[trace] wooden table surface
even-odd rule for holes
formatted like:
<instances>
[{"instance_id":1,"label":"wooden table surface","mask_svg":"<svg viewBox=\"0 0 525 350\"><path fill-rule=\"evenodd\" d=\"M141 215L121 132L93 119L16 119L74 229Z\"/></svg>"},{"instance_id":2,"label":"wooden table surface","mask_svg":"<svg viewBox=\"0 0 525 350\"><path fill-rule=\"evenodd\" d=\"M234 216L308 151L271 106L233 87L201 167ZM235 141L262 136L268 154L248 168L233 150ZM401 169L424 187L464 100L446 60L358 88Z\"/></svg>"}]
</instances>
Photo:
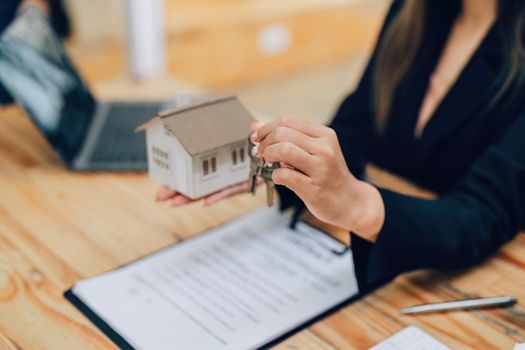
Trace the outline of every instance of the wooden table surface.
<instances>
[{"instance_id":1,"label":"wooden table surface","mask_svg":"<svg viewBox=\"0 0 525 350\"><path fill-rule=\"evenodd\" d=\"M18 107L0 108L0 349L114 349L114 345L81 314L63 298L63 292L78 280L98 274L240 216L264 204L264 198L244 195L205 209L199 203L174 210L153 200L157 185L143 174L103 174L73 173L66 170L57 157ZM492 258L476 268L459 272L420 272L406 275L279 344L275 349L365 349L409 325L420 326L453 349L512 349L514 343L525 340L525 235L521 234ZM418 316L401 316L398 310L402 307L425 302L434 302L457 298L506 294L517 296L521 301L512 308ZM402 186L391 180L385 180L393 187Z\"/></svg>"}]
</instances>

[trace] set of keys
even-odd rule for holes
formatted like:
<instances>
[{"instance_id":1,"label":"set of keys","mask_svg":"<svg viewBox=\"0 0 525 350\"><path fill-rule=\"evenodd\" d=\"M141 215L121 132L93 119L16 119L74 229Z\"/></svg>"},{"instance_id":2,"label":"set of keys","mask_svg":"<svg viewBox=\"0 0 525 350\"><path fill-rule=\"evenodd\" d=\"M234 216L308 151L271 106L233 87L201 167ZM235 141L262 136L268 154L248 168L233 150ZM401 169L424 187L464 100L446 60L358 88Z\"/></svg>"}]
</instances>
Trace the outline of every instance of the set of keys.
<instances>
[{"instance_id":1,"label":"set of keys","mask_svg":"<svg viewBox=\"0 0 525 350\"><path fill-rule=\"evenodd\" d=\"M258 176L264 180L266 187L267 200L267 204L270 208L274 203L274 190L275 186L272 180L272 174L274 170L279 168L281 166L277 163L270 164L265 162L263 158L258 158L255 153L258 145L251 140L251 137L248 138L249 145L250 171L248 181L248 191L254 195L256 194Z\"/></svg>"}]
</instances>

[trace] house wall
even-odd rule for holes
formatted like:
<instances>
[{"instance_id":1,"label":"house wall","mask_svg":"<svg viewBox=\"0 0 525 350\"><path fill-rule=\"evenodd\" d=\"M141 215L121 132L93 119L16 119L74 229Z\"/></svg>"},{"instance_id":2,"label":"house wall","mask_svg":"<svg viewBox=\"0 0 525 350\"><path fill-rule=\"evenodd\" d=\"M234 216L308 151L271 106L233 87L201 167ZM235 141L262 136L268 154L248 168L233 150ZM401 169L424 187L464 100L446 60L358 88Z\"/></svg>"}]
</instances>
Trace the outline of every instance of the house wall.
<instances>
[{"instance_id":1,"label":"house wall","mask_svg":"<svg viewBox=\"0 0 525 350\"><path fill-rule=\"evenodd\" d=\"M191 169L191 158L176 138L170 135L169 131L161 121L153 121L146 131L148 162L148 171L150 176L157 181L174 189L184 194L188 194L190 190L189 178L188 174ZM162 162L167 162L169 167L167 170Z\"/></svg>"},{"instance_id":2,"label":"house wall","mask_svg":"<svg viewBox=\"0 0 525 350\"><path fill-rule=\"evenodd\" d=\"M231 185L242 182L247 180L249 172L250 159L248 155L248 146L246 140L228 145L213 151L194 156L192 170L193 175L192 192L192 198L198 198L202 197ZM216 157L217 172L206 176L203 173L203 159L211 159L211 157ZM233 165L232 156L232 152L234 149L238 150L244 148L244 161L240 163L240 154L237 155L237 165Z\"/></svg>"}]
</instances>

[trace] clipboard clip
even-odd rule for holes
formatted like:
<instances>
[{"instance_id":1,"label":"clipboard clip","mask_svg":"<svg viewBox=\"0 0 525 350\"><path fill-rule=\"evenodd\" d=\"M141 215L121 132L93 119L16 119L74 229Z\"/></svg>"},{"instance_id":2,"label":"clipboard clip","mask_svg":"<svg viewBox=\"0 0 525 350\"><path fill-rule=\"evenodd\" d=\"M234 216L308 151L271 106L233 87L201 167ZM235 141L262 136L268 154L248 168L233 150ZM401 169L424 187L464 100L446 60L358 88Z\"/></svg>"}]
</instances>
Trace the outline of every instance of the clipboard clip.
<instances>
[{"instance_id":1,"label":"clipboard clip","mask_svg":"<svg viewBox=\"0 0 525 350\"><path fill-rule=\"evenodd\" d=\"M316 243L316 245L334 255L339 257L344 255L350 251L351 247L346 245L345 243L335 238L328 233L322 230L318 229L318 233L319 232L340 244L345 248L340 249L336 249L331 247L315 237L311 235L302 235L301 238L307 238ZM297 224L301 221L300 218L304 209L297 209L293 211L293 212L289 226L291 230L298 234L302 233L297 230ZM307 222L302 222L306 225L311 226Z\"/></svg>"}]
</instances>

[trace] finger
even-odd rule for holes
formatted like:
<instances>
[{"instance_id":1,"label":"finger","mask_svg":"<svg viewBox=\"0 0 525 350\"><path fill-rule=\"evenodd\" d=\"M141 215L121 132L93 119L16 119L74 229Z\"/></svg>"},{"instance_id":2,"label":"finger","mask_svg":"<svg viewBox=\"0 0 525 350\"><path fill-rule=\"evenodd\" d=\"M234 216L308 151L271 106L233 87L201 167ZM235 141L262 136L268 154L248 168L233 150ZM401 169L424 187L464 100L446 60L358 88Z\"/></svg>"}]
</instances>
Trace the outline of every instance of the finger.
<instances>
[{"instance_id":1,"label":"finger","mask_svg":"<svg viewBox=\"0 0 525 350\"><path fill-rule=\"evenodd\" d=\"M177 195L177 192L168 187L164 185L158 191L156 195L156 199L154 199L158 202L161 201L165 201L172 198Z\"/></svg>"},{"instance_id":2,"label":"finger","mask_svg":"<svg viewBox=\"0 0 525 350\"><path fill-rule=\"evenodd\" d=\"M288 188L297 194L301 199L305 200L305 196L308 192L308 188L310 181L308 177L304 174L296 170L288 168L280 168L273 171L272 176L272 180L275 184L284 186Z\"/></svg>"},{"instance_id":3,"label":"finger","mask_svg":"<svg viewBox=\"0 0 525 350\"><path fill-rule=\"evenodd\" d=\"M221 200L239 193L246 192L247 190L247 183L244 182L244 183L232 186L221 191L215 193L204 198L204 206L209 206L216 203Z\"/></svg>"},{"instance_id":4,"label":"finger","mask_svg":"<svg viewBox=\"0 0 525 350\"><path fill-rule=\"evenodd\" d=\"M175 196L170 202L171 207L176 207L191 203L192 201L194 201L189 198L179 194L180 195Z\"/></svg>"},{"instance_id":5,"label":"finger","mask_svg":"<svg viewBox=\"0 0 525 350\"><path fill-rule=\"evenodd\" d=\"M265 124L262 122L257 120L253 120L250 125L250 127L251 131L256 132L259 128L263 126Z\"/></svg>"},{"instance_id":6,"label":"finger","mask_svg":"<svg viewBox=\"0 0 525 350\"><path fill-rule=\"evenodd\" d=\"M317 140L316 139L296 130L287 127L279 126L266 136L263 141L259 144L258 149L259 154L263 154L265 149L269 146L278 143L285 142L289 142L295 145L309 153L312 154Z\"/></svg>"},{"instance_id":7,"label":"finger","mask_svg":"<svg viewBox=\"0 0 525 350\"><path fill-rule=\"evenodd\" d=\"M298 119L290 118L283 118L281 119L274 120L260 127L256 132L257 137L257 141L261 141L277 127L282 126L294 129L307 135L313 137L320 137L325 135L327 127L322 125L307 121Z\"/></svg>"},{"instance_id":8,"label":"finger","mask_svg":"<svg viewBox=\"0 0 525 350\"><path fill-rule=\"evenodd\" d=\"M269 163L280 162L287 164L289 168L290 166L308 175L312 175L316 168L315 162L316 158L294 144L287 142L283 142L274 144L267 147L263 155L264 160Z\"/></svg>"}]
</instances>

